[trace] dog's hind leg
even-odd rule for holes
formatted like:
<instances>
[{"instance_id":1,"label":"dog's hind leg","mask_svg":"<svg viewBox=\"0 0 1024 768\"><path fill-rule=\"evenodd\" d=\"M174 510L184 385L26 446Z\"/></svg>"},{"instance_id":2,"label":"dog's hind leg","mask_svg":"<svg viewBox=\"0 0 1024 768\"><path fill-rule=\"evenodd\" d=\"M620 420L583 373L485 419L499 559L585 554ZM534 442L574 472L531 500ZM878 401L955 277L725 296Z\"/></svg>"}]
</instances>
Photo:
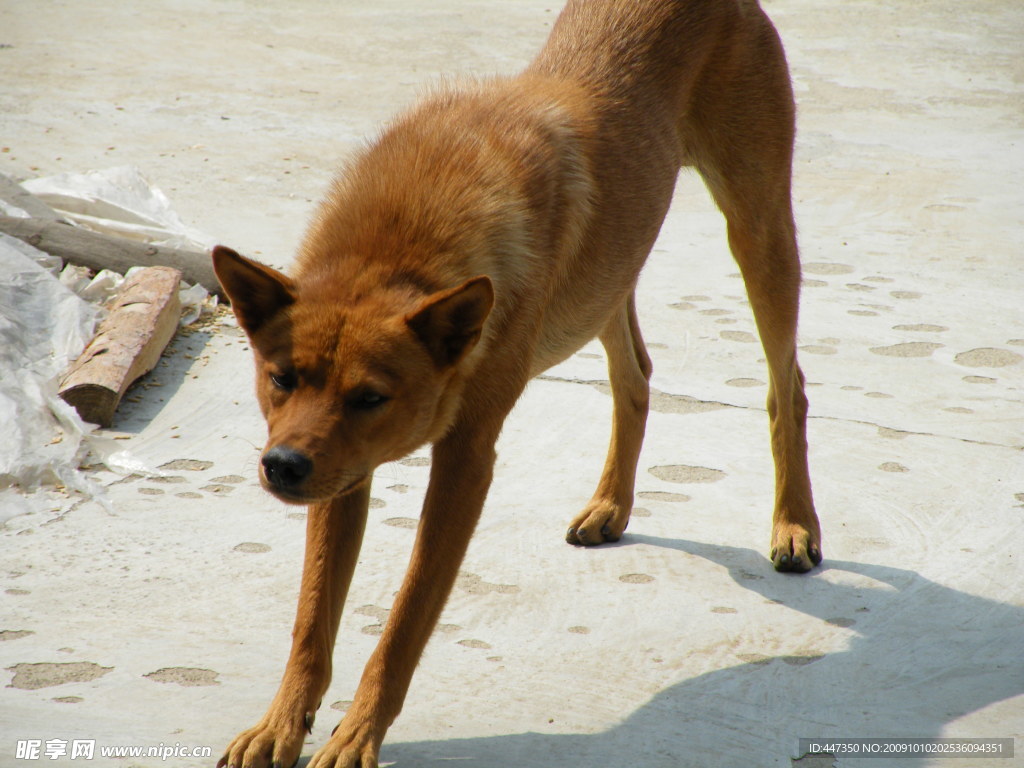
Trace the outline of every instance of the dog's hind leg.
<instances>
[{"instance_id":1,"label":"dog's hind leg","mask_svg":"<svg viewBox=\"0 0 1024 768\"><path fill-rule=\"evenodd\" d=\"M734 212L728 224L730 246L741 269L766 357L770 377L767 404L775 469L776 494L770 555L776 569L782 571L806 571L821 562L821 538L819 522L814 508L807 458L806 423L808 405L804 390L804 376L797 362L796 343L797 311L800 276L793 226L788 214L776 211L776 224L766 229L754 226Z\"/></svg>"},{"instance_id":2,"label":"dog's hind leg","mask_svg":"<svg viewBox=\"0 0 1024 768\"><path fill-rule=\"evenodd\" d=\"M331 679L333 651L341 613L362 541L369 503L369 482L343 496L310 506L308 510L305 558L291 651L279 689L261 722L235 737L217 766L264 768L268 766L292 766L299 757L306 733L311 730L317 709Z\"/></svg>"},{"instance_id":3,"label":"dog's hind leg","mask_svg":"<svg viewBox=\"0 0 1024 768\"><path fill-rule=\"evenodd\" d=\"M572 544L594 545L619 540L628 523L633 501L636 468L644 436L649 402L649 382L652 366L640 333L636 315L633 293L613 315L599 337L607 353L614 411L611 441L602 477L590 502L572 521L565 539Z\"/></svg>"},{"instance_id":4,"label":"dog's hind leg","mask_svg":"<svg viewBox=\"0 0 1024 768\"><path fill-rule=\"evenodd\" d=\"M693 96L691 107L682 127L690 156L727 220L729 245L741 270L766 357L770 378L767 404L777 484L770 555L777 571L807 571L821 561L821 533L813 502L807 459L806 425L807 407L803 375L797 363L796 337L801 274L791 202L791 172L795 122L795 111L789 77L780 41L768 19L759 10L744 19L717 55L711 56Z\"/></svg>"}]
</instances>

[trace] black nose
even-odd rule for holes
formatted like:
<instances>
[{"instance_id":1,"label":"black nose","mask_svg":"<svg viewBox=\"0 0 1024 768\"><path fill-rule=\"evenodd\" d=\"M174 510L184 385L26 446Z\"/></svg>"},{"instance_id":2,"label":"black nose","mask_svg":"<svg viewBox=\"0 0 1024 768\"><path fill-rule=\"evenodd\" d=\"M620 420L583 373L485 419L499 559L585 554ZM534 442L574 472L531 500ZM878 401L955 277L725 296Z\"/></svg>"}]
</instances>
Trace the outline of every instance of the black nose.
<instances>
[{"instance_id":1,"label":"black nose","mask_svg":"<svg viewBox=\"0 0 1024 768\"><path fill-rule=\"evenodd\" d=\"M307 456L286 446L279 445L270 449L263 455L261 460L267 481L273 486L282 490L294 490L312 471L313 463Z\"/></svg>"}]
</instances>

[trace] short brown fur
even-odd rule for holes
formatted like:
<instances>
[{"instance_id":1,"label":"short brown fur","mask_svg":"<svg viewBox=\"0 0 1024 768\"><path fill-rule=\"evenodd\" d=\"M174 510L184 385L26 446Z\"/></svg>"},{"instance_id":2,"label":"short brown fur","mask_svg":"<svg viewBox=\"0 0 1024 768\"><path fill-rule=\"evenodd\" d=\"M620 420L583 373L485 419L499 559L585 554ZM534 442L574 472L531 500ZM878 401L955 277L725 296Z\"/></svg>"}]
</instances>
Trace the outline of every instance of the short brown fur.
<instances>
[{"instance_id":1,"label":"short brown fur","mask_svg":"<svg viewBox=\"0 0 1024 768\"><path fill-rule=\"evenodd\" d=\"M571 544L593 545L621 538L631 512L635 471L646 423L651 365L639 331L633 298L637 277L663 222L680 167L695 166L727 219L729 243L742 272L768 362L771 442L777 474L771 555L777 570L805 571L821 561L820 532L812 501L805 434L806 402L795 346L800 273L790 195L795 110L785 58L774 28L754 0L570 0L537 59L520 76L446 88L397 120L338 180L310 226L291 278L219 246L214 252L215 269L256 354L258 399L269 426L260 475L265 487L286 501L309 504L305 563L291 653L280 688L262 721L233 740L219 765L288 767L296 760L330 678L335 635L365 526L372 473L377 466L432 442L432 470L409 570L349 710L309 768L374 766L386 731L400 711L413 672L456 577L492 478L495 442L505 418L530 379L597 336L607 350L614 412L611 446L597 492L568 528Z\"/></svg>"}]
</instances>

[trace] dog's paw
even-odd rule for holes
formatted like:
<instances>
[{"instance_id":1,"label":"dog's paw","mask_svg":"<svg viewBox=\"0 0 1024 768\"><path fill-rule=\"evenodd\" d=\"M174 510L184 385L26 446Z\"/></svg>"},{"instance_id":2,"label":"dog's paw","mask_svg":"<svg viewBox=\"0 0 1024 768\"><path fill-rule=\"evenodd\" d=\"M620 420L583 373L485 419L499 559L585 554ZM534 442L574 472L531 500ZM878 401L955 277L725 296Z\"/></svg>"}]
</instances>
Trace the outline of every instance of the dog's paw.
<instances>
[{"instance_id":1,"label":"dog's paw","mask_svg":"<svg viewBox=\"0 0 1024 768\"><path fill-rule=\"evenodd\" d=\"M335 729L329 741L319 750L314 755L306 768L378 768L378 757L381 739L373 735L373 730L366 723L350 725L344 720Z\"/></svg>"},{"instance_id":2,"label":"dog's paw","mask_svg":"<svg viewBox=\"0 0 1024 768\"><path fill-rule=\"evenodd\" d=\"M279 715L272 710L268 712L260 723L236 736L218 762L216 768L290 768L298 761L306 733L311 732L314 716L313 712L299 713L295 716Z\"/></svg>"},{"instance_id":3,"label":"dog's paw","mask_svg":"<svg viewBox=\"0 0 1024 768\"><path fill-rule=\"evenodd\" d=\"M804 573L810 570L822 562L820 534L816 529L812 531L798 524L792 523L777 523L774 527L770 556L776 571Z\"/></svg>"},{"instance_id":4,"label":"dog's paw","mask_svg":"<svg viewBox=\"0 0 1024 768\"><path fill-rule=\"evenodd\" d=\"M566 534L566 541L571 544L589 546L618 541L629 523L630 509L606 500L593 500L573 520Z\"/></svg>"}]
</instances>

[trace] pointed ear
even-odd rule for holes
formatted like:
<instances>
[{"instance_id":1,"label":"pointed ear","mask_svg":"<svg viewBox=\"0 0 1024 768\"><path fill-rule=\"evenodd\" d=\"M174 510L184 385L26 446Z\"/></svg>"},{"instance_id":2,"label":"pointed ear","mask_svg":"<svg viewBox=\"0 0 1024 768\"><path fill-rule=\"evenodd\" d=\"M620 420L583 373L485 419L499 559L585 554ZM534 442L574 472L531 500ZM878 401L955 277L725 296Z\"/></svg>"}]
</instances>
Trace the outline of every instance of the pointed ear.
<instances>
[{"instance_id":1,"label":"pointed ear","mask_svg":"<svg viewBox=\"0 0 1024 768\"><path fill-rule=\"evenodd\" d=\"M296 300L293 281L277 270L242 256L228 247L218 245L213 248L212 255L214 271L231 304L240 325L250 336L281 310Z\"/></svg>"},{"instance_id":2,"label":"pointed ear","mask_svg":"<svg viewBox=\"0 0 1024 768\"><path fill-rule=\"evenodd\" d=\"M406 323L417 335L427 348L437 365L442 368L455 365L472 349L481 337L482 329L494 303L494 293L491 281L487 276L479 276L455 288L437 293L428 297L420 308L406 317Z\"/></svg>"}]
</instances>

